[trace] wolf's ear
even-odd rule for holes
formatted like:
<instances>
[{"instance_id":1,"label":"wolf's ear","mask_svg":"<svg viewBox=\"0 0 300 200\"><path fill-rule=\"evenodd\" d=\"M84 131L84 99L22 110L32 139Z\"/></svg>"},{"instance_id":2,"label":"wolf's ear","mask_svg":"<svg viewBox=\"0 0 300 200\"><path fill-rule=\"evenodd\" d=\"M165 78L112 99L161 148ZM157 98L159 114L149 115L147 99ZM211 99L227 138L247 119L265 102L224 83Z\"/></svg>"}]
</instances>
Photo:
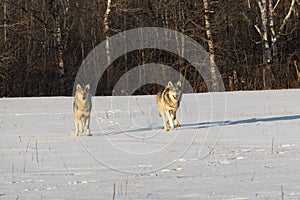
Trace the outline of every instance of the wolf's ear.
<instances>
[{"instance_id":1,"label":"wolf's ear","mask_svg":"<svg viewBox=\"0 0 300 200\"><path fill-rule=\"evenodd\" d=\"M181 87L182 85L182 84L179 80L177 83L177 86Z\"/></svg>"},{"instance_id":2,"label":"wolf's ear","mask_svg":"<svg viewBox=\"0 0 300 200\"><path fill-rule=\"evenodd\" d=\"M78 90L82 89L81 85L79 84L76 85L76 90Z\"/></svg>"},{"instance_id":3,"label":"wolf's ear","mask_svg":"<svg viewBox=\"0 0 300 200\"><path fill-rule=\"evenodd\" d=\"M88 90L90 90L90 84L88 84L84 87Z\"/></svg>"},{"instance_id":4,"label":"wolf's ear","mask_svg":"<svg viewBox=\"0 0 300 200\"><path fill-rule=\"evenodd\" d=\"M169 88L173 86L173 83L170 81L169 80L167 87L169 87Z\"/></svg>"}]
</instances>

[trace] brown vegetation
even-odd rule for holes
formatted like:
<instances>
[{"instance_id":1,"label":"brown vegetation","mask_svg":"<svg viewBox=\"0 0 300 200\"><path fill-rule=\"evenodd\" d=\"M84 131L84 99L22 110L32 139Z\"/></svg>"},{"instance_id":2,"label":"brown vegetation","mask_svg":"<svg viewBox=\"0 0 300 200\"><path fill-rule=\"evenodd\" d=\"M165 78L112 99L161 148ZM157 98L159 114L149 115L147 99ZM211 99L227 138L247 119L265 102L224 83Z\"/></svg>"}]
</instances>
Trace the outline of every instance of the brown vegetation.
<instances>
[{"instance_id":1,"label":"brown vegetation","mask_svg":"<svg viewBox=\"0 0 300 200\"><path fill-rule=\"evenodd\" d=\"M204 46L207 51L213 52L215 62L220 71L227 91L294 88L300 87L300 0L285 1L281 0L250 0L238 1L234 0L220 1L214 1L206 0L207 4L202 1L186 0L157 0L113 0L109 2L105 0L39 0L35 1L21 0L3 0L0 4L0 75L0 96L36 96L71 95L76 74L82 62L91 50L108 37L132 28L143 27L163 27L179 31L192 38ZM194 88L195 92L203 92L208 91L200 75L188 63L178 56L158 50L145 49L128 53L116 60L101 79L97 89L97 95L111 95L113 86L122 75L135 66L147 63L160 63L171 66L183 74ZM160 87L156 85L150 84L139 89L135 94L154 94ZM211 38L207 36L208 27ZM209 20L209 26L205 23Z\"/></svg>"}]
</instances>

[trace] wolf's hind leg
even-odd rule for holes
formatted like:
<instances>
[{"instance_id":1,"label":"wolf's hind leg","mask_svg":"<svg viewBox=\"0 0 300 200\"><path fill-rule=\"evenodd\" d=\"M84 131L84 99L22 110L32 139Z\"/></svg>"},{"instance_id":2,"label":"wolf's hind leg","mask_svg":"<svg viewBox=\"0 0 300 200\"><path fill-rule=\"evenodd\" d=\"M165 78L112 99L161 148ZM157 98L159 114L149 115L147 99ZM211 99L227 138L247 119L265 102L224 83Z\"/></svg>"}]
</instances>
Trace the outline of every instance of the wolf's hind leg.
<instances>
[{"instance_id":1,"label":"wolf's hind leg","mask_svg":"<svg viewBox=\"0 0 300 200\"><path fill-rule=\"evenodd\" d=\"M169 131L169 127L168 129L169 124L168 121L164 121L164 129L165 131Z\"/></svg>"},{"instance_id":2,"label":"wolf's hind leg","mask_svg":"<svg viewBox=\"0 0 300 200\"><path fill-rule=\"evenodd\" d=\"M173 115L173 119L176 126L179 127L181 126L176 117L176 110Z\"/></svg>"},{"instance_id":3,"label":"wolf's hind leg","mask_svg":"<svg viewBox=\"0 0 300 200\"><path fill-rule=\"evenodd\" d=\"M174 121L176 126L178 127L182 126L181 125L176 118Z\"/></svg>"},{"instance_id":4,"label":"wolf's hind leg","mask_svg":"<svg viewBox=\"0 0 300 200\"><path fill-rule=\"evenodd\" d=\"M159 106L158 108L159 114L163 119L164 125L164 129L165 131L169 131L168 125L168 121L166 120L165 113Z\"/></svg>"},{"instance_id":5,"label":"wolf's hind leg","mask_svg":"<svg viewBox=\"0 0 300 200\"><path fill-rule=\"evenodd\" d=\"M164 113L162 112L160 112L160 114L163 118L164 124L164 129L165 131L169 131L169 127L168 129L169 124L167 120L166 121L166 117Z\"/></svg>"}]
</instances>

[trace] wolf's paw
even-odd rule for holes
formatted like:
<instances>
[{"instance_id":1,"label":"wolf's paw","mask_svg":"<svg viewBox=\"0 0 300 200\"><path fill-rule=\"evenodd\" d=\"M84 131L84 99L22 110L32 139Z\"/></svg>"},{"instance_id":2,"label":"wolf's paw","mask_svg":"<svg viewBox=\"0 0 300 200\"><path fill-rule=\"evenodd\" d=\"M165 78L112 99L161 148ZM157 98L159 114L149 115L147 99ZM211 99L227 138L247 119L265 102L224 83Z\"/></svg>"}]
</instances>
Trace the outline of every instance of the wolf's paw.
<instances>
[{"instance_id":1,"label":"wolf's paw","mask_svg":"<svg viewBox=\"0 0 300 200\"><path fill-rule=\"evenodd\" d=\"M169 125L169 123L170 122L166 121L164 123L164 129L165 131L169 131L169 127L168 129Z\"/></svg>"},{"instance_id":2,"label":"wolf's paw","mask_svg":"<svg viewBox=\"0 0 300 200\"><path fill-rule=\"evenodd\" d=\"M170 125L170 127L173 131L174 127L174 125L173 121Z\"/></svg>"},{"instance_id":3,"label":"wolf's paw","mask_svg":"<svg viewBox=\"0 0 300 200\"><path fill-rule=\"evenodd\" d=\"M87 136L91 136L93 135L89 132L88 131Z\"/></svg>"},{"instance_id":4,"label":"wolf's paw","mask_svg":"<svg viewBox=\"0 0 300 200\"><path fill-rule=\"evenodd\" d=\"M181 126L179 122L178 123L177 119L174 120L176 126L179 127Z\"/></svg>"},{"instance_id":5,"label":"wolf's paw","mask_svg":"<svg viewBox=\"0 0 300 200\"><path fill-rule=\"evenodd\" d=\"M78 132L75 132L75 137L79 136L78 135Z\"/></svg>"}]
</instances>

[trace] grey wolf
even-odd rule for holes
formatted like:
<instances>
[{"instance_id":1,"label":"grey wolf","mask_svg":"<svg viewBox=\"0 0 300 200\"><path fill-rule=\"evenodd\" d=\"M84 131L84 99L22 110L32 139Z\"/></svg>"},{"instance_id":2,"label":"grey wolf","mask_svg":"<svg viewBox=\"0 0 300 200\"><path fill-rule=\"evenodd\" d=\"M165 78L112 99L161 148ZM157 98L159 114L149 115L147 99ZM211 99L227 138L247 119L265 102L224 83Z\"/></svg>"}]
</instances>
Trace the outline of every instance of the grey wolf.
<instances>
[{"instance_id":1,"label":"grey wolf","mask_svg":"<svg viewBox=\"0 0 300 200\"><path fill-rule=\"evenodd\" d=\"M169 125L173 130L174 128L174 122L177 127L180 127L180 124L176 118L176 112L178 109L180 105L182 94L182 90L181 83L179 80L175 85L170 81L169 80L168 84L163 91L159 92L156 96L156 101L158 106L158 110L161 117L162 116L164 123L164 130L167 131L169 130ZM168 120L166 118L167 116Z\"/></svg>"},{"instance_id":2,"label":"grey wolf","mask_svg":"<svg viewBox=\"0 0 300 200\"><path fill-rule=\"evenodd\" d=\"M76 131L75 132L75 136L79 136L78 135L79 130L82 133L84 131L84 127L86 127L88 136L93 136L90 132L90 116L92 105L90 90L90 84L88 84L84 87L83 87L79 84L76 85L76 90L74 103L73 105L74 119Z\"/></svg>"}]
</instances>

